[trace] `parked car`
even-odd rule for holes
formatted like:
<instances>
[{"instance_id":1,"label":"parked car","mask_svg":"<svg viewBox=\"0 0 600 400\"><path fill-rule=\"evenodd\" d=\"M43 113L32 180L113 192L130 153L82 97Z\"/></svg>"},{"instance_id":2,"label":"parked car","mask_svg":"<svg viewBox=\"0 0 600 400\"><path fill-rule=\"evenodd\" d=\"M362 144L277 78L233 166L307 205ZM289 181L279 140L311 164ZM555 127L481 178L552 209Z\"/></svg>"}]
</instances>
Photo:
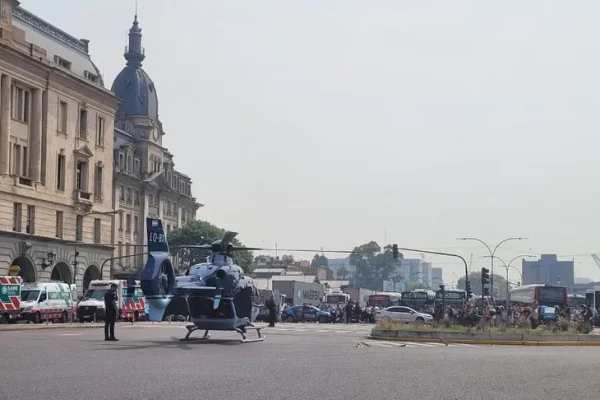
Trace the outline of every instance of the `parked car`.
<instances>
[{"instance_id":1,"label":"parked car","mask_svg":"<svg viewBox=\"0 0 600 400\"><path fill-rule=\"evenodd\" d=\"M375 312L375 321L389 321L403 323L411 323L415 324L422 323L431 323L433 320L433 316L429 314L417 312L417 311L409 307L403 306L392 306Z\"/></svg>"}]
</instances>

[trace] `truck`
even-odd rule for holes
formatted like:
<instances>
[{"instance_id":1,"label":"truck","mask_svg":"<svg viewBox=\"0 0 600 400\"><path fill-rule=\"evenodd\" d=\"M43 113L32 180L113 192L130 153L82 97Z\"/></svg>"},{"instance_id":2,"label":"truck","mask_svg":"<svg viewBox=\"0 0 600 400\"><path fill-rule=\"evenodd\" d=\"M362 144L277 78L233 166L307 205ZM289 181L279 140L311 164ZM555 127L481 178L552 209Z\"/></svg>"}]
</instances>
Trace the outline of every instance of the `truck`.
<instances>
[{"instance_id":1,"label":"truck","mask_svg":"<svg viewBox=\"0 0 600 400\"><path fill-rule=\"evenodd\" d=\"M326 307L337 307L339 304L343 309L351 299L350 294L342 292L338 290L332 290L330 289L325 291L323 302Z\"/></svg>"},{"instance_id":2,"label":"truck","mask_svg":"<svg viewBox=\"0 0 600 400\"><path fill-rule=\"evenodd\" d=\"M322 301L324 293L323 285L319 283L314 283L302 282L290 280L291 281L273 281L272 284L273 291L279 291L280 294L286 296L286 302L288 306L307 304L319 307Z\"/></svg>"},{"instance_id":3,"label":"truck","mask_svg":"<svg viewBox=\"0 0 600 400\"><path fill-rule=\"evenodd\" d=\"M351 286L342 286L342 291L350 295L351 300L358 303L361 308L366 307L370 296L376 293L375 291L363 288Z\"/></svg>"},{"instance_id":4,"label":"truck","mask_svg":"<svg viewBox=\"0 0 600 400\"><path fill-rule=\"evenodd\" d=\"M279 320L281 315L281 309L283 305L285 296L280 295L278 290L273 291L269 289L258 289L259 295L260 308L259 313L257 317L257 321L262 322L268 321L268 317L269 313L265 305L266 301L272 296L275 302L276 308L276 312L277 320Z\"/></svg>"},{"instance_id":5,"label":"truck","mask_svg":"<svg viewBox=\"0 0 600 400\"><path fill-rule=\"evenodd\" d=\"M117 317L120 319L129 319L136 320L141 316L145 316L145 299L140 288L137 288L131 301L126 305L124 300L127 290L127 280L92 280L89 285L88 289L77 306L77 319L82 323L86 321L101 320L105 319L105 311L104 296L110 288L113 283L117 285L117 304L119 308ZM136 281L136 287L140 282Z\"/></svg>"},{"instance_id":6,"label":"truck","mask_svg":"<svg viewBox=\"0 0 600 400\"><path fill-rule=\"evenodd\" d=\"M75 311L76 287L74 284L69 284L62 282L40 282L36 283L25 283L21 285L21 311L20 319L40 324L44 320L59 321L65 323L72 320Z\"/></svg>"},{"instance_id":7,"label":"truck","mask_svg":"<svg viewBox=\"0 0 600 400\"><path fill-rule=\"evenodd\" d=\"M21 302L21 287L22 281L20 277L6 276L2 276L0 279L0 323L7 323L13 321L18 320L20 316Z\"/></svg>"}]
</instances>

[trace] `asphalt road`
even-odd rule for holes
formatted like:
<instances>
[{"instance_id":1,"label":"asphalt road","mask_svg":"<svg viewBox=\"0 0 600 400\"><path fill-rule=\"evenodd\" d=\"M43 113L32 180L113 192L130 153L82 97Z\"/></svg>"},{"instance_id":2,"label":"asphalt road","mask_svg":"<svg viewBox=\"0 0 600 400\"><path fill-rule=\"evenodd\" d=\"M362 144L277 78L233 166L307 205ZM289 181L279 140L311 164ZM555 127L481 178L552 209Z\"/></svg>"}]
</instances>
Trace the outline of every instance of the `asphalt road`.
<instances>
[{"instance_id":1,"label":"asphalt road","mask_svg":"<svg viewBox=\"0 0 600 400\"><path fill-rule=\"evenodd\" d=\"M264 342L239 344L237 333L213 332L212 342L178 342L185 333L183 326L159 324L119 324L116 329L120 342L104 342L102 329L64 329L0 332L2 346L0 399L36 399L44 398L77 399L226 399L401 399L545 399L586 398L595 393L596 365L600 354L596 348L452 345L446 347L440 343L412 344L373 341L363 338L369 326L350 325L284 324L263 330L267 337Z\"/></svg>"}]
</instances>

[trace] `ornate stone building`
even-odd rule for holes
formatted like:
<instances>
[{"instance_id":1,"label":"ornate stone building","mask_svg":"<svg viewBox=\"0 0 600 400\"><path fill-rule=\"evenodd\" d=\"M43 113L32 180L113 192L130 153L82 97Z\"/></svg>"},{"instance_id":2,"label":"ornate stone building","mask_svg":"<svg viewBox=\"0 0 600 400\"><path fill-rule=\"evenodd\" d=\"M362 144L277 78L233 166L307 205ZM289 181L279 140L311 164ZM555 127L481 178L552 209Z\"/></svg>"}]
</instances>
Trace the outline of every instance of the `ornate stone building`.
<instances>
[{"instance_id":1,"label":"ornate stone building","mask_svg":"<svg viewBox=\"0 0 600 400\"><path fill-rule=\"evenodd\" d=\"M76 38L23 9L16 0L0 0L0 276L15 270L26 281L61 280L69 283L77 282L79 291L92 279L100 278L101 265L113 255L112 239L114 212L112 185L113 165L113 127L118 98L103 86L102 77L89 56L87 40ZM110 263L103 269L104 277L109 275Z\"/></svg>"},{"instance_id":2,"label":"ornate stone building","mask_svg":"<svg viewBox=\"0 0 600 400\"><path fill-rule=\"evenodd\" d=\"M142 68L142 62L145 58L145 52L142 46L142 34L136 15L129 33L129 44L125 49L126 65L113 82L112 90L122 102L117 111L115 119L114 168L114 194L115 208L122 210L115 225L116 251L115 257L122 257L115 261L115 273L127 273L140 266L145 262L143 255L147 241L145 230L145 217L150 216L162 217L166 232L179 228L189 220L196 218L196 211L201 206L192 195L190 178L174 168L173 155L164 147L162 142L165 132L159 118L157 89L147 73Z\"/></svg>"}]
</instances>

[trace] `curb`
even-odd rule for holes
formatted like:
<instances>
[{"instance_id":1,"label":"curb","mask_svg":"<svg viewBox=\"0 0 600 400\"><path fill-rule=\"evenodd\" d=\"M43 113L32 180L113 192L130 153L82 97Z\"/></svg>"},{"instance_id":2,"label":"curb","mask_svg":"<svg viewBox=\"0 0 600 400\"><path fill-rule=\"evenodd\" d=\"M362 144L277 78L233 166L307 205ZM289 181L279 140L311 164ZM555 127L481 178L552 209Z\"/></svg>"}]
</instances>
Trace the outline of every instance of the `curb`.
<instances>
[{"instance_id":1,"label":"curb","mask_svg":"<svg viewBox=\"0 0 600 400\"><path fill-rule=\"evenodd\" d=\"M469 344L492 345L513 345L536 346L600 346L600 342L596 341L521 341L496 339L498 340L491 339L487 340L467 339L445 339L441 342L457 344ZM369 336L368 339L388 341L409 342L429 342L442 341L438 339L428 338L388 337Z\"/></svg>"},{"instance_id":2,"label":"curb","mask_svg":"<svg viewBox=\"0 0 600 400\"><path fill-rule=\"evenodd\" d=\"M46 324L36 325L22 324L20 325L4 326L0 326L0 332L6 332L21 331L34 330L57 329L80 329L101 328L105 325L101 324L52 324L44 325Z\"/></svg>"}]
</instances>

